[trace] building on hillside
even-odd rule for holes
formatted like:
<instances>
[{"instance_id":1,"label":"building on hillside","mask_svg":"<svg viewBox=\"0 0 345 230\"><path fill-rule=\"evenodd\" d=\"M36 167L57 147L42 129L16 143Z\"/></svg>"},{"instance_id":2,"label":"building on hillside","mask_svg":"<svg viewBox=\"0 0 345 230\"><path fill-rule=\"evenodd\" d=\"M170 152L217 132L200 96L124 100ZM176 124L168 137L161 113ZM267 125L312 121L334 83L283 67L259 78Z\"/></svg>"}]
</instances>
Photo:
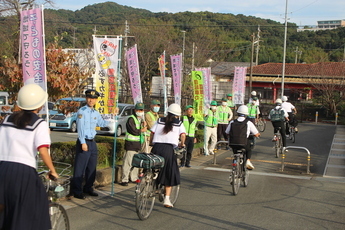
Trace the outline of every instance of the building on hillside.
<instances>
[{"instance_id":1,"label":"building on hillside","mask_svg":"<svg viewBox=\"0 0 345 230\"><path fill-rule=\"evenodd\" d=\"M316 27L300 28L297 29L297 32L306 31L313 31L326 30L337 29L335 28L345 27L345 20L326 20L322 21L317 21L317 25Z\"/></svg>"}]
</instances>

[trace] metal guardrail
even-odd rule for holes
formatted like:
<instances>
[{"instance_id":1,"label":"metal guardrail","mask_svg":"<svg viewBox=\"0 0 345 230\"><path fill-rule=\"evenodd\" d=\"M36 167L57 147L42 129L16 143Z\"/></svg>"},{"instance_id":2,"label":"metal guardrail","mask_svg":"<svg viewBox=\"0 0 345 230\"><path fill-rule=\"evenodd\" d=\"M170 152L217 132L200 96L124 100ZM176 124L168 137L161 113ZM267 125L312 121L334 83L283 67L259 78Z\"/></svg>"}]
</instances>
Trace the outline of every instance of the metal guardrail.
<instances>
[{"instance_id":1,"label":"metal guardrail","mask_svg":"<svg viewBox=\"0 0 345 230\"><path fill-rule=\"evenodd\" d=\"M307 148L298 146L288 146L287 145L286 150L289 149L298 149L305 150L307 153L307 174L310 174L310 158L311 160L310 152ZM285 164L284 166L285 158L286 158L285 155L285 151L282 152L282 158L281 156L282 162L281 172L282 171L284 171L284 168Z\"/></svg>"},{"instance_id":2,"label":"metal guardrail","mask_svg":"<svg viewBox=\"0 0 345 230\"><path fill-rule=\"evenodd\" d=\"M220 143L221 144L226 144L227 147L228 145L228 141L218 141L215 146L216 148L214 151L213 159L213 163L215 166L216 162L216 156L218 148L217 150L217 148Z\"/></svg>"}]
</instances>

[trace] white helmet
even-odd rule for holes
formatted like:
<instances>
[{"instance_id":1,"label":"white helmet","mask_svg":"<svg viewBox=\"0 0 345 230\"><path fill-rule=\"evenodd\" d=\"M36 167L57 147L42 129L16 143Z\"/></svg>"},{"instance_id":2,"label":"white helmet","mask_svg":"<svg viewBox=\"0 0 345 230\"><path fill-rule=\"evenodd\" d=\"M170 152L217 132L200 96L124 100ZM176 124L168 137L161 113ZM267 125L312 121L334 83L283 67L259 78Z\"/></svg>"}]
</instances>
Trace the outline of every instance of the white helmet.
<instances>
[{"instance_id":1,"label":"white helmet","mask_svg":"<svg viewBox=\"0 0 345 230\"><path fill-rule=\"evenodd\" d=\"M257 95L256 91L252 91L251 94L252 96L256 96Z\"/></svg>"},{"instance_id":2,"label":"white helmet","mask_svg":"<svg viewBox=\"0 0 345 230\"><path fill-rule=\"evenodd\" d=\"M17 103L18 107L19 107L24 110L34 110L42 106L46 101L48 97L48 95L39 85L35 84L27 84L20 89L18 95L18 99Z\"/></svg>"},{"instance_id":3,"label":"white helmet","mask_svg":"<svg viewBox=\"0 0 345 230\"><path fill-rule=\"evenodd\" d=\"M287 96L283 96L282 99L283 102L289 101L288 100Z\"/></svg>"},{"instance_id":4,"label":"white helmet","mask_svg":"<svg viewBox=\"0 0 345 230\"><path fill-rule=\"evenodd\" d=\"M245 105L241 105L237 110L237 113L247 115L249 114L248 109L249 108Z\"/></svg>"},{"instance_id":5,"label":"white helmet","mask_svg":"<svg viewBox=\"0 0 345 230\"><path fill-rule=\"evenodd\" d=\"M282 100L278 98L279 99L276 99L275 103L278 104L282 104Z\"/></svg>"},{"instance_id":6,"label":"white helmet","mask_svg":"<svg viewBox=\"0 0 345 230\"><path fill-rule=\"evenodd\" d=\"M171 113L177 116L181 116L181 109L180 105L179 105L175 103L174 103L172 104L168 107L168 108L167 112Z\"/></svg>"}]
</instances>

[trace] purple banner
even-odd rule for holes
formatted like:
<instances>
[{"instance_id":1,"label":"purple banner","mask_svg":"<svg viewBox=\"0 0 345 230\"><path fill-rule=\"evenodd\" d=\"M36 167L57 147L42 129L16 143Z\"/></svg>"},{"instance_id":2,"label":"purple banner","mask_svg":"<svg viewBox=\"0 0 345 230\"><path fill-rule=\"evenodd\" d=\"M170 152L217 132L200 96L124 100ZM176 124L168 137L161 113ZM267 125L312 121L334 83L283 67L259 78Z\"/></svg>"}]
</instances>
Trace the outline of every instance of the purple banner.
<instances>
[{"instance_id":1,"label":"purple banner","mask_svg":"<svg viewBox=\"0 0 345 230\"><path fill-rule=\"evenodd\" d=\"M182 54L177 54L179 55L171 55L171 64L173 80L173 84L175 100L175 103L181 105L181 93L182 75Z\"/></svg>"},{"instance_id":2,"label":"purple banner","mask_svg":"<svg viewBox=\"0 0 345 230\"><path fill-rule=\"evenodd\" d=\"M141 83L140 78L139 67L137 51L137 45L136 45L126 51L126 58L128 67L128 71L130 79L131 86L133 99L134 100L134 104L141 102L142 104L143 100L142 98Z\"/></svg>"},{"instance_id":3,"label":"purple banner","mask_svg":"<svg viewBox=\"0 0 345 230\"><path fill-rule=\"evenodd\" d=\"M246 73L246 67L235 67L234 79L233 84L233 98L234 104L244 104L245 91Z\"/></svg>"},{"instance_id":4,"label":"purple banner","mask_svg":"<svg viewBox=\"0 0 345 230\"><path fill-rule=\"evenodd\" d=\"M23 78L24 84L37 84L41 86L46 91L46 83L45 60L45 55L44 48L45 48L43 32L42 15L42 8L35 8L37 9L25 10L21 12L21 21L20 30L21 38L22 60Z\"/></svg>"}]
</instances>

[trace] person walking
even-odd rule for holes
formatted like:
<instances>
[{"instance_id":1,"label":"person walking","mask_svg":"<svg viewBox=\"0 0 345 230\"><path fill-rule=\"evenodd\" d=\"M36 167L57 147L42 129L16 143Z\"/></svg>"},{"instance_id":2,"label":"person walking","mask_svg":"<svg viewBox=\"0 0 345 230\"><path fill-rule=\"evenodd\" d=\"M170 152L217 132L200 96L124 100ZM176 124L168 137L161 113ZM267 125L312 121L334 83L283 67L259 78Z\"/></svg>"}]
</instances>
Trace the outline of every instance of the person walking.
<instances>
[{"instance_id":1,"label":"person walking","mask_svg":"<svg viewBox=\"0 0 345 230\"><path fill-rule=\"evenodd\" d=\"M254 167L250 160L251 159L252 151L252 147L251 149L249 138L251 133L254 137L258 137L261 135L253 123L248 119L246 119L246 117L249 113L248 111L248 107L245 105L241 105L238 109L237 111L238 117L237 119L230 122L226 130L226 132L229 136L229 145L233 150L235 154L238 149L245 148L246 152L246 167L251 170L255 168Z\"/></svg>"},{"instance_id":2,"label":"person walking","mask_svg":"<svg viewBox=\"0 0 345 230\"><path fill-rule=\"evenodd\" d=\"M127 129L125 137L125 152L123 160L121 181L120 185L124 186L128 186L128 181L135 182L138 178L138 168L132 168L132 161L134 154L138 154L141 149L141 146L144 141L145 136L144 135L147 130L147 126L145 121L143 120L144 116L144 103L136 103L134 111L134 114L129 117L126 123L126 129Z\"/></svg>"},{"instance_id":3,"label":"person walking","mask_svg":"<svg viewBox=\"0 0 345 230\"><path fill-rule=\"evenodd\" d=\"M37 152L49 170L48 174L58 178L58 176L52 162L49 152L51 141L47 122L37 115L46 102L48 95L39 85L33 84L27 84L20 89L18 93L18 106L21 110L6 117L4 121L0 126L0 134L1 138L0 151L0 229L8 229L13 230L17 229L38 230L46 230L51 229L48 198L43 184L36 170L37 166Z\"/></svg>"},{"instance_id":4,"label":"person walking","mask_svg":"<svg viewBox=\"0 0 345 230\"><path fill-rule=\"evenodd\" d=\"M181 109L180 105L174 103L169 106L167 110L167 117L159 118L151 130L151 143L153 144L152 153L163 157L165 161L164 167L161 169L159 174L157 178L157 184L164 185L165 187L165 195L163 205L168 208L174 207L170 200L170 196L172 188L172 186L176 186L180 184L180 174L179 169L177 163L177 159L174 152L174 148L178 146L185 147L186 131L184 126L179 118L181 115ZM178 143L180 138L180 144Z\"/></svg>"},{"instance_id":5,"label":"person walking","mask_svg":"<svg viewBox=\"0 0 345 230\"><path fill-rule=\"evenodd\" d=\"M283 147L283 151L285 151L286 143L286 138L285 121L287 121L289 120L288 115L288 113L281 107L282 101L281 99L276 99L275 104L276 104L275 108L272 109L269 114L268 119L270 119L274 128L274 133L276 133L280 127L280 133L282 137ZM275 138L273 138L272 141L275 141Z\"/></svg>"},{"instance_id":6,"label":"person walking","mask_svg":"<svg viewBox=\"0 0 345 230\"><path fill-rule=\"evenodd\" d=\"M233 116L232 110L228 107L227 100L227 98L222 98L222 103L221 105L217 107L218 122L217 131L217 141L221 141L223 137L226 142L228 139L227 135L225 132L226 129Z\"/></svg>"},{"instance_id":7,"label":"person walking","mask_svg":"<svg viewBox=\"0 0 345 230\"><path fill-rule=\"evenodd\" d=\"M143 143L141 151L143 152L150 153L152 148L153 147L149 146L150 142L150 138L151 132L150 130L155 123L159 118L159 114L158 113L160 109L160 101L156 99L155 99L151 101L150 110L145 115L145 119L147 126L147 130L145 133L145 142Z\"/></svg>"},{"instance_id":8,"label":"person walking","mask_svg":"<svg viewBox=\"0 0 345 230\"><path fill-rule=\"evenodd\" d=\"M97 91L92 89L85 90L86 102L87 104L79 109L77 113L77 126L78 138L76 142L76 154L74 164L74 170L72 182L72 186L71 191L75 198L80 199L85 199L85 194L92 196L98 196L98 193L94 192L93 186L96 176L96 169L97 163L98 151L96 143L94 139L96 134L96 127L106 127L109 123L103 119L100 113L94 108L100 95ZM84 178L85 179L85 183L83 187ZM117 113L116 109L114 113Z\"/></svg>"},{"instance_id":9,"label":"person walking","mask_svg":"<svg viewBox=\"0 0 345 230\"><path fill-rule=\"evenodd\" d=\"M206 142L205 156L211 155L213 155L217 140L217 131L218 121L217 106L217 102L212 100L210 104L211 106L210 110L209 108L206 115L205 113L205 120L206 136L205 140ZM210 138L211 138L211 142L209 143Z\"/></svg>"},{"instance_id":10,"label":"person walking","mask_svg":"<svg viewBox=\"0 0 345 230\"><path fill-rule=\"evenodd\" d=\"M196 142L195 134L196 130L197 121L193 115L194 114L194 110L192 105L187 105L185 109L186 111L186 115L182 117L182 121L184 126L186 130L186 138L185 142L186 148L186 155L181 159L180 166L183 167L191 167L190 163L194 146Z\"/></svg>"},{"instance_id":11,"label":"person walking","mask_svg":"<svg viewBox=\"0 0 345 230\"><path fill-rule=\"evenodd\" d=\"M288 114L289 116L289 121L290 125L294 126L295 127L295 131L297 134L298 130L297 126L298 124L297 119L295 119L295 115L297 114L297 110L295 106L292 103L288 102L288 100L287 96L283 96L282 98L282 102L283 102L281 106ZM290 133L288 125L288 123L286 123L286 134L289 135Z\"/></svg>"}]
</instances>

